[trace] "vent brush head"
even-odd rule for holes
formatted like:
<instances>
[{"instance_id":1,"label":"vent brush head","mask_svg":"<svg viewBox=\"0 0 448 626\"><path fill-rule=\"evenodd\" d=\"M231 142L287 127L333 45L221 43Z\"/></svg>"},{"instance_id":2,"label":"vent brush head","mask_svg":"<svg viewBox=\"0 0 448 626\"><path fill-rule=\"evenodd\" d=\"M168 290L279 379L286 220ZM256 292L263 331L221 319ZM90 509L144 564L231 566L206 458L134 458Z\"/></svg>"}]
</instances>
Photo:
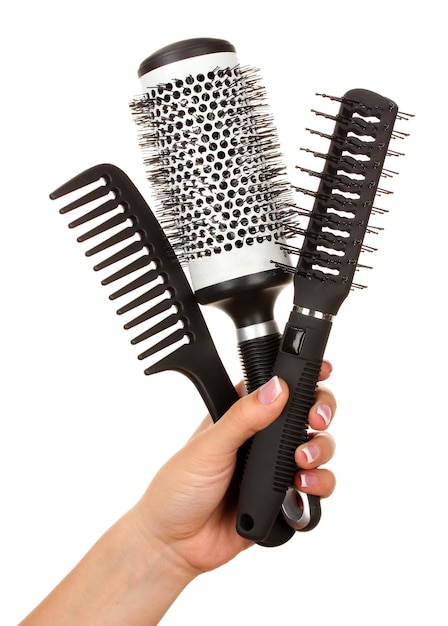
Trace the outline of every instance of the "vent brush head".
<instances>
[{"instance_id":1,"label":"vent brush head","mask_svg":"<svg viewBox=\"0 0 448 626\"><path fill-rule=\"evenodd\" d=\"M108 272L101 282L104 286L117 285L108 298L122 302L117 311L119 315L133 314L123 327L136 333L130 343L143 346L138 359L155 361L145 369L145 374L151 374L167 370L176 370L188 376L197 387L212 417L216 421L237 399L237 395L220 359L188 281L171 246L158 222L142 196L127 175L114 165L102 164L93 167L75 177L50 194L50 198L54 200L68 195L68 199L80 189L84 192L60 209L60 214L74 213L77 217L69 224L70 228L85 228L84 232L76 239L81 243L91 241L92 245L84 254L97 258L103 254L104 258L95 265L94 270Z\"/></svg>"},{"instance_id":2,"label":"vent brush head","mask_svg":"<svg viewBox=\"0 0 448 626\"><path fill-rule=\"evenodd\" d=\"M216 304L228 313L236 325L238 342L249 391L263 383L270 375L281 336L272 315L278 291L291 279L281 266L288 263L288 255L278 243L284 243L292 204L289 185L284 180L285 169L281 162L277 134L265 103L265 94L255 70L241 68L233 44L224 40L203 38L178 42L156 52L141 64L139 72L144 94L134 99L130 106L137 124L149 180L158 200L160 221L182 263L187 265L195 294L201 304Z\"/></svg>"},{"instance_id":3,"label":"vent brush head","mask_svg":"<svg viewBox=\"0 0 448 626\"><path fill-rule=\"evenodd\" d=\"M320 520L320 504L318 498L297 493L292 484L297 469L294 459L295 448L307 440L307 417L314 400L316 386L333 318L353 286L354 275L366 233L370 228L368 224L382 175L391 175L384 167L386 156L399 154L388 149L391 138L405 135L394 130L395 119L410 117L398 113L397 105L389 99L366 90L356 89L339 98L340 112L332 118L335 123L332 135L312 131L330 142L327 153L314 152L315 156L325 160L322 172L306 171L319 179L318 191L298 190L314 197L314 205L309 216L309 225L304 233L298 229L298 234L304 235L297 267L288 269L294 274L294 302L273 371L288 382L290 394L285 410L272 426L255 435L247 458L241 485L238 510L237 529L242 536L260 543L268 536L280 509L291 527L297 530L311 530Z\"/></svg>"},{"instance_id":4,"label":"vent brush head","mask_svg":"<svg viewBox=\"0 0 448 626\"><path fill-rule=\"evenodd\" d=\"M393 101L378 94L364 89L356 89L348 92L341 98L322 96L340 102L339 113L334 116L315 111L316 115L336 121L332 135L308 129L313 135L317 135L330 142L327 153L312 152L316 158L325 159L322 171L298 168L320 181L317 190L313 191L297 187L297 191L314 197L314 205L310 214L297 266L289 269L294 273L295 287L294 305L334 316L353 287L362 287L354 282L355 273L359 267L359 259L361 252L374 249L366 246L365 241L366 234L380 230L369 224L371 214L384 212L374 205L375 196L392 193L380 188L381 177L392 177L392 170L383 170L387 156L399 156L399 152L389 150L390 141L395 137L404 138L405 134L394 131L395 120L399 114L397 106ZM410 117L400 113L401 118Z\"/></svg>"}]
</instances>

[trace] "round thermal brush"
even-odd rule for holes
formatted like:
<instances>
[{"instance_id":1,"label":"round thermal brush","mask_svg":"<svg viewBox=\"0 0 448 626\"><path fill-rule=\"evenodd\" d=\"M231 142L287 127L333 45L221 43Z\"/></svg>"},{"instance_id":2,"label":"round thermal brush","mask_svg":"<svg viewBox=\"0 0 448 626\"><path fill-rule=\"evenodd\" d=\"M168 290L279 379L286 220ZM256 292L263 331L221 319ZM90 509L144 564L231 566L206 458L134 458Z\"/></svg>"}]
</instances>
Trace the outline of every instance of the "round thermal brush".
<instances>
[{"instance_id":1,"label":"round thermal brush","mask_svg":"<svg viewBox=\"0 0 448 626\"><path fill-rule=\"evenodd\" d=\"M281 162L277 133L265 102L265 92L254 69L241 68L233 45L226 40L202 38L182 41L160 49L141 63L139 74L144 93L132 101L130 105L139 129L139 140L144 154L148 177L159 203L158 211L159 219L179 258L188 268L193 289L200 304L215 304L232 317L237 331L237 342L249 392L264 383L271 375L281 336L274 318L274 305L280 291L291 278L280 266L288 262L282 244L288 235L288 222L293 214L290 188L284 178L285 169Z\"/></svg>"}]
</instances>

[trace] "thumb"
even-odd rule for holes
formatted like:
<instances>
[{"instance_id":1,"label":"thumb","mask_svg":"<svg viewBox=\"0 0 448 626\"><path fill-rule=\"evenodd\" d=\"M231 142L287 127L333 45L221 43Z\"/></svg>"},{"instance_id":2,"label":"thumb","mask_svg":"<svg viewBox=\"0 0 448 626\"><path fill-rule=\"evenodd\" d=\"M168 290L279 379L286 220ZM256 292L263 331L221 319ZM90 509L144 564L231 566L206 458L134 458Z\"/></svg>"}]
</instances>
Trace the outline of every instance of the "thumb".
<instances>
[{"instance_id":1,"label":"thumb","mask_svg":"<svg viewBox=\"0 0 448 626\"><path fill-rule=\"evenodd\" d=\"M210 436L208 441L209 451L215 455L235 454L240 446L257 432L269 426L280 414L286 404L289 394L287 384L275 375L264 385L250 394L239 399L213 426L208 432Z\"/></svg>"}]
</instances>

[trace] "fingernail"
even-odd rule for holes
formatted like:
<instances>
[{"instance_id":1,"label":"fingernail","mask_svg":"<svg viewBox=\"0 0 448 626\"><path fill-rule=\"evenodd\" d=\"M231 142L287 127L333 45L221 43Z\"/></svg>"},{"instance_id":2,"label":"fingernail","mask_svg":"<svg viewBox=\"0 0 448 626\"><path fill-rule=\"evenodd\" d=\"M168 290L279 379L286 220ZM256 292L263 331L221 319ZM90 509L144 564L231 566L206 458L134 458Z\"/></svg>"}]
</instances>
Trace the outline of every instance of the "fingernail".
<instances>
[{"instance_id":1,"label":"fingernail","mask_svg":"<svg viewBox=\"0 0 448 626\"><path fill-rule=\"evenodd\" d=\"M331 420L332 416L332 412L329 406L323 404L319 404L316 410L316 411L318 415L322 417L326 425L327 426L328 426Z\"/></svg>"},{"instance_id":2,"label":"fingernail","mask_svg":"<svg viewBox=\"0 0 448 626\"><path fill-rule=\"evenodd\" d=\"M258 399L261 404L269 404L274 402L278 398L282 391L281 385L277 376L274 376L265 384L259 389L258 394Z\"/></svg>"},{"instance_id":3,"label":"fingernail","mask_svg":"<svg viewBox=\"0 0 448 626\"><path fill-rule=\"evenodd\" d=\"M305 459L306 463L311 463L315 461L319 458L320 452L320 450L318 446L314 444L309 444L305 446L299 451L305 456Z\"/></svg>"},{"instance_id":4,"label":"fingernail","mask_svg":"<svg viewBox=\"0 0 448 626\"><path fill-rule=\"evenodd\" d=\"M312 487L316 485L317 483L317 478L315 474L311 473L302 472L299 474L300 482L300 487Z\"/></svg>"}]
</instances>

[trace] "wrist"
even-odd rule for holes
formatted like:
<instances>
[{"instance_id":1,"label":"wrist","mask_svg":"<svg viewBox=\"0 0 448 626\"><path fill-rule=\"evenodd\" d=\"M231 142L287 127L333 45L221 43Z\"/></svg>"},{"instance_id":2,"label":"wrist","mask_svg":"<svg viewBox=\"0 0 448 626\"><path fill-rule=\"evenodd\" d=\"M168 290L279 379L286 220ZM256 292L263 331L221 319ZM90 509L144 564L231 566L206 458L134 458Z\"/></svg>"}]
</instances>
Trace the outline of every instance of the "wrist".
<instances>
[{"instance_id":1,"label":"wrist","mask_svg":"<svg viewBox=\"0 0 448 626\"><path fill-rule=\"evenodd\" d=\"M142 528L138 507L128 512L111 531L117 533L115 538L120 562L119 567L123 567L123 571L128 587L123 589L123 601L129 602L129 609L133 613L123 614L116 624L132 624L128 617L136 615L136 607L139 607L140 620L145 617L148 624L157 624L176 599L189 583L198 575L171 546L168 542L152 533L148 533L147 527ZM136 618L136 623L142 623Z\"/></svg>"},{"instance_id":2,"label":"wrist","mask_svg":"<svg viewBox=\"0 0 448 626\"><path fill-rule=\"evenodd\" d=\"M142 532L138 511L132 509L107 531L60 584L50 594L20 625L27 626L45 626L50 623L60 626L120 626L136 626L144 623L150 626L156 626L182 591L196 575L168 544L155 537Z\"/></svg>"}]
</instances>

